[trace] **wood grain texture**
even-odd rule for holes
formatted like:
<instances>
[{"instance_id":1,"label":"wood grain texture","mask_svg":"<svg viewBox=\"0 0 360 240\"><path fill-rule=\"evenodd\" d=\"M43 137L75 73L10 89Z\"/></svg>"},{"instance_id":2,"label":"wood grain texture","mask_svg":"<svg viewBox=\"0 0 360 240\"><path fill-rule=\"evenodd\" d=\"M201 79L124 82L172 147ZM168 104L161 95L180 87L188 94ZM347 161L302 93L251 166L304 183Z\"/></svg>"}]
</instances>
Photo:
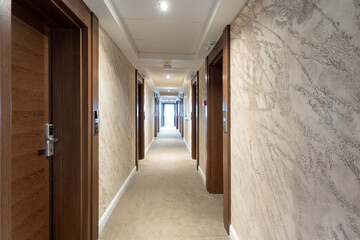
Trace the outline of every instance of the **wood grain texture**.
<instances>
[{"instance_id":1,"label":"wood grain texture","mask_svg":"<svg viewBox=\"0 0 360 240\"><path fill-rule=\"evenodd\" d=\"M231 154L230 156L231 150L231 113L230 104L231 98L230 94L231 90L230 81L230 24L224 29L223 36L223 64L222 91L223 89L222 97L223 95L222 104L222 109L223 113L226 112L227 118L227 129L226 133L223 129L223 169L224 173L223 178L224 190L224 198L223 202L224 206L224 217L223 215L225 231L226 230L228 234L231 221Z\"/></svg>"},{"instance_id":2,"label":"wood grain texture","mask_svg":"<svg viewBox=\"0 0 360 240\"><path fill-rule=\"evenodd\" d=\"M48 239L50 236L50 161L43 155L39 156L37 152L39 150L44 149L45 137L45 124L49 119L49 99L47 87L49 86L49 54L48 38L44 33L44 28L39 30L36 29L13 16L12 21L12 135L12 235L13 239Z\"/></svg>"},{"instance_id":3,"label":"wood grain texture","mask_svg":"<svg viewBox=\"0 0 360 240\"><path fill-rule=\"evenodd\" d=\"M76 29L53 29L52 54L53 62L52 72L53 88L57 90L53 92L53 113L54 135L61 140L56 144L53 160L53 176L54 180L53 187L53 207L54 205L53 220L54 224L53 233L55 239L82 239L82 232L83 228L82 221L82 180L84 172L82 172L82 158L81 135L82 129L81 112L81 81L80 42L80 30Z\"/></svg>"},{"instance_id":4,"label":"wood grain texture","mask_svg":"<svg viewBox=\"0 0 360 240\"><path fill-rule=\"evenodd\" d=\"M207 148L208 152L207 154L208 158L207 165L207 173L206 177L207 183L207 189L210 193L219 194L223 194L223 142L222 119L222 86L223 72L222 49L219 55L215 58L214 58L213 62L209 62L208 69L209 67L208 96L208 141Z\"/></svg>"},{"instance_id":5,"label":"wood grain texture","mask_svg":"<svg viewBox=\"0 0 360 240\"><path fill-rule=\"evenodd\" d=\"M11 153L11 76L11 0L0 1L0 78L0 96L1 106L0 125L1 123L0 132L0 239L7 240L12 239L11 232Z\"/></svg>"},{"instance_id":6,"label":"wood grain texture","mask_svg":"<svg viewBox=\"0 0 360 240\"><path fill-rule=\"evenodd\" d=\"M99 209L99 136L93 134L92 137L92 192L91 190L92 196L91 205L92 209L91 214L91 225L92 239L98 239L98 235ZM92 14L92 51L92 105L93 111L99 110L99 22L96 16ZM94 120L92 117L92 126ZM99 113L100 117L101 119L101 113Z\"/></svg>"}]
</instances>

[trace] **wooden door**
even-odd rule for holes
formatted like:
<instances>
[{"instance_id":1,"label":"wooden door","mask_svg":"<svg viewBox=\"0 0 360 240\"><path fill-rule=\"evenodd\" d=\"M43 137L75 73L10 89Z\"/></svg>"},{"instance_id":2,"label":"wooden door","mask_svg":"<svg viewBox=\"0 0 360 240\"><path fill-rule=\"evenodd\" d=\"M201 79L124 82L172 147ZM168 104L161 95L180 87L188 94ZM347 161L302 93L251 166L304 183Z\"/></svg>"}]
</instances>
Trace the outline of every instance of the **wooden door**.
<instances>
[{"instance_id":1,"label":"wooden door","mask_svg":"<svg viewBox=\"0 0 360 240\"><path fill-rule=\"evenodd\" d=\"M230 136L231 132L230 109L230 102L231 98L230 93L230 26L228 25L224 30L223 34L209 55L206 60L207 90L207 102L208 106L207 115L207 126L206 130L207 140L207 159L206 188L211 193L224 193L224 225L225 229L229 234L229 227L231 223L231 177Z\"/></svg>"},{"instance_id":2,"label":"wooden door","mask_svg":"<svg viewBox=\"0 0 360 240\"><path fill-rule=\"evenodd\" d=\"M50 195L50 158L47 158L44 153L45 145L45 123L49 122L49 28L36 18L32 17L31 20L32 24L26 23L13 15L12 20L12 196L12 238L17 240L24 239L36 239L38 240L50 238L50 204L51 200Z\"/></svg>"},{"instance_id":3,"label":"wooden door","mask_svg":"<svg viewBox=\"0 0 360 240\"><path fill-rule=\"evenodd\" d=\"M137 132L136 136L137 140L136 142L137 150L137 160L146 158L145 157L145 123L144 102L144 80L140 75L136 69L136 72L136 96L136 120ZM136 165L138 168L138 164L136 161Z\"/></svg>"},{"instance_id":4,"label":"wooden door","mask_svg":"<svg viewBox=\"0 0 360 240\"><path fill-rule=\"evenodd\" d=\"M184 101L183 97L181 97L180 102L180 111L181 117L180 121L181 125L179 126L181 126L180 130L182 139L184 136Z\"/></svg>"}]
</instances>

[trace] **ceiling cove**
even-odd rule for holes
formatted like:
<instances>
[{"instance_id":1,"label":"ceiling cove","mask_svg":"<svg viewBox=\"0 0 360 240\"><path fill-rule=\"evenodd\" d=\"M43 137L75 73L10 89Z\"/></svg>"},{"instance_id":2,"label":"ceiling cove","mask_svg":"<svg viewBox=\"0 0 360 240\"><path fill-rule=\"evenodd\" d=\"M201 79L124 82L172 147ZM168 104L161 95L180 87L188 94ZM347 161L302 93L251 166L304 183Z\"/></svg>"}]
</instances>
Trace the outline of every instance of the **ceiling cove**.
<instances>
[{"instance_id":1,"label":"ceiling cove","mask_svg":"<svg viewBox=\"0 0 360 240\"><path fill-rule=\"evenodd\" d=\"M129 60L142 74L153 90L165 95L169 89L173 95L184 87L187 80L200 68L209 52L208 42L215 41L220 37L225 26L231 23L244 4L246 0L167 0L168 6L167 11L160 11L160 0L83 0L98 17L101 26L117 45ZM163 67L170 62L171 68Z\"/></svg>"}]
</instances>

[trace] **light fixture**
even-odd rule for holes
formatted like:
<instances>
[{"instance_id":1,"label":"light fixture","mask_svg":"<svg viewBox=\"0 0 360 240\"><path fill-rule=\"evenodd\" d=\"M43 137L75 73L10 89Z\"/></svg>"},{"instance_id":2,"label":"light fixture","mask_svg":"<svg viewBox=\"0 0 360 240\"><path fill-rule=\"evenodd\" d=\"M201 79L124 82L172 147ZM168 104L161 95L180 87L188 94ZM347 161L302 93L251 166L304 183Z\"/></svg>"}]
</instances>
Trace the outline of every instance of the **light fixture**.
<instances>
[{"instance_id":1,"label":"light fixture","mask_svg":"<svg viewBox=\"0 0 360 240\"><path fill-rule=\"evenodd\" d=\"M168 90L169 93L171 90Z\"/></svg>"},{"instance_id":2,"label":"light fixture","mask_svg":"<svg viewBox=\"0 0 360 240\"><path fill-rule=\"evenodd\" d=\"M168 2L164 1L161 1L159 4L161 11L165 11L164 12L168 10L169 9L169 5Z\"/></svg>"},{"instance_id":3,"label":"light fixture","mask_svg":"<svg viewBox=\"0 0 360 240\"><path fill-rule=\"evenodd\" d=\"M170 75L167 75L166 78L169 79L170 77Z\"/></svg>"}]
</instances>

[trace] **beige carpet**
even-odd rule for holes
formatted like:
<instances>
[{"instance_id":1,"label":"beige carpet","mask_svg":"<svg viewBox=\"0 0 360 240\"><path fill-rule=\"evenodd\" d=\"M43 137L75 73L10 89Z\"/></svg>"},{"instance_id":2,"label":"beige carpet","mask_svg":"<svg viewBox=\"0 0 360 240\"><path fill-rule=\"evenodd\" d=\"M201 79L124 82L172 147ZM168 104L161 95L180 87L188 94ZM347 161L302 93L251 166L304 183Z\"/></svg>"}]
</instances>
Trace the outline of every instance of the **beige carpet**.
<instances>
[{"instance_id":1,"label":"beige carpet","mask_svg":"<svg viewBox=\"0 0 360 240\"><path fill-rule=\"evenodd\" d=\"M163 129L152 145L145 159L140 161L138 171L117 206L102 232L100 240L134 239L151 240L165 239L169 240L196 239L222 240L229 239L223 226L222 207L222 195L212 195L207 193L202 180L196 169L196 161L191 159L185 144L176 130Z\"/></svg>"}]
</instances>

